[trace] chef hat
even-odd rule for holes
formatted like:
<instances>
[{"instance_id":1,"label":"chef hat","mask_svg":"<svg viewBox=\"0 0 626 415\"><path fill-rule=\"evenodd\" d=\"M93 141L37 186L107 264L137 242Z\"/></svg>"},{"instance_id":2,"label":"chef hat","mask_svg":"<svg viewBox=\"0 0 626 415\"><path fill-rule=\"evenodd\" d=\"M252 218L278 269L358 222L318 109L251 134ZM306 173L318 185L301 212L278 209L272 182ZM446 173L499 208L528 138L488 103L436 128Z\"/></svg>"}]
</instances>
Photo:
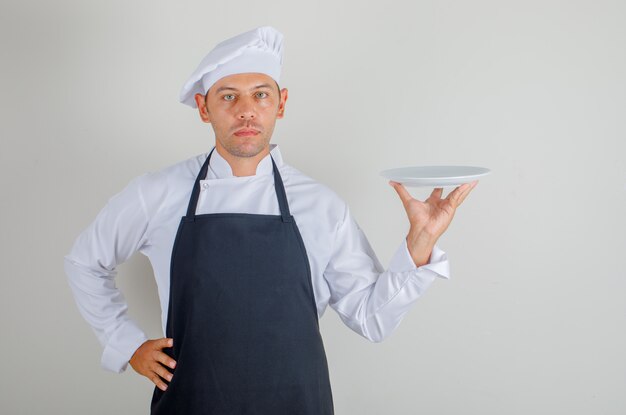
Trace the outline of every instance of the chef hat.
<instances>
[{"instance_id":1,"label":"chef hat","mask_svg":"<svg viewBox=\"0 0 626 415\"><path fill-rule=\"evenodd\" d=\"M241 73L264 73L271 77L278 83L281 71L281 67L283 60L283 34L270 26L263 26L240 34L219 43L203 58L199 65L186 82L181 90L179 99L181 103L197 108L194 96L198 93L205 95L211 86L220 79L229 75Z\"/></svg>"}]
</instances>

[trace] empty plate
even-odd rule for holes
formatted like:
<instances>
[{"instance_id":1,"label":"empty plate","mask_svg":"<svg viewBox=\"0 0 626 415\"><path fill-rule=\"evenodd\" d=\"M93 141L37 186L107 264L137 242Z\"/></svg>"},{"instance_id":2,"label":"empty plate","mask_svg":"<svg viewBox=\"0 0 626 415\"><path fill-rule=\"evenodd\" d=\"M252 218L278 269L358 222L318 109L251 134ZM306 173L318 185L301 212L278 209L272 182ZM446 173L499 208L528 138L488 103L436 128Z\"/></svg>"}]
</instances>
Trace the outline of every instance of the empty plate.
<instances>
[{"instance_id":1,"label":"empty plate","mask_svg":"<svg viewBox=\"0 0 626 415\"><path fill-rule=\"evenodd\" d=\"M474 181L483 176L490 174L490 170L484 167L466 166L413 166L384 170L380 174L384 177L403 184L407 186L429 186L433 187L456 186Z\"/></svg>"}]
</instances>

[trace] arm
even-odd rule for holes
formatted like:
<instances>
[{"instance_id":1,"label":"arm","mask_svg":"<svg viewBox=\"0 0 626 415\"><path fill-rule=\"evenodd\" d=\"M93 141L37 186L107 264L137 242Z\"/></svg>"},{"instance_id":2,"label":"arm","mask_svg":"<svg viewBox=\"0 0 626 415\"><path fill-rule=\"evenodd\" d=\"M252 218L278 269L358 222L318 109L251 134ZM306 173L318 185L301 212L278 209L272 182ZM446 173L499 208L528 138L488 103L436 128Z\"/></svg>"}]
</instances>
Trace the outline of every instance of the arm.
<instances>
[{"instance_id":1,"label":"arm","mask_svg":"<svg viewBox=\"0 0 626 415\"><path fill-rule=\"evenodd\" d=\"M148 224L145 205L138 186L141 176L131 181L122 191L111 198L93 221L76 239L69 254L64 257L65 271L79 311L92 328L103 348L101 364L104 369L118 373L125 371L132 355L147 339L146 335L127 315L127 304L122 292L115 286L116 266L125 261L134 253L146 244L146 231Z\"/></svg>"},{"instance_id":2,"label":"arm","mask_svg":"<svg viewBox=\"0 0 626 415\"><path fill-rule=\"evenodd\" d=\"M418 267L412 259L408 249L406 237L396 251L386 271L382 266L364 234L352 216L349 208L345 206L344 217L337 229L331 258L323 274L329 285L331 293L330 306L337 312L344 323L354 331L373 342L380 342L394 331L417 298L428 288L435 278L449 278L449 266L446 254L434 244L428 263Z\"/></svg>"}]
</instances>

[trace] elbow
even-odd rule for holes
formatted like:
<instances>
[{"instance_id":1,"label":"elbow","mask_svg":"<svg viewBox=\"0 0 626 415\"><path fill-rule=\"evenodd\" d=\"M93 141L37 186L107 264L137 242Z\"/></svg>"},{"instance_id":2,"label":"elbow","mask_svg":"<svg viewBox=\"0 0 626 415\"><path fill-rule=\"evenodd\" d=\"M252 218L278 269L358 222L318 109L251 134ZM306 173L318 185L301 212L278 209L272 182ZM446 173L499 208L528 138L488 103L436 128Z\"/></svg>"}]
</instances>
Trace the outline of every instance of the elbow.
<instances>
[{"instance_id":1,"label":"elbow","mask_svg":"<svg viewBox=\"0 0 626 415\"><path fill-rule=\"evenodd\" d=\"M363 328L363 336L373 343L380 343L387 338L389 333L385 332L383 328L379 326L369 326L365 325Z\"/></svg>"},{"instance_id":2,"label":"elbow","mask_svg":"<svg viewBox=\"0 0 626 415\"><path fill-rule=\"evenodd\" d=\"M381 316L375 314L364 319L349 318L346 314L339 312L339 314L344 323L353 331L369 341L373 343L379 343L386 339L396 328L399 322L387 321Z\"/></svg>"},{"instance_id":3,"label":"elbow","mask_svg":"<svg viewBox=\"0 0 626 415\"><path fill-rule=\"evenodd\" d=\"M386 338L384 337L371 337L373 338L368 338L369 341L373 343L380 343Z\"/></svg>"},{"instance_id":4,"label":"elbow","mask_svg":"<svg viewBox=\"0 0 626 415\"><path fill-rule=\"evenodd\" d=\"M380 316L374 315L365 322L362 326L363 335L372 343L380 343L390 337L396 330L400 324L400 321L390 321Z\"/></svg>"}]
</instances>

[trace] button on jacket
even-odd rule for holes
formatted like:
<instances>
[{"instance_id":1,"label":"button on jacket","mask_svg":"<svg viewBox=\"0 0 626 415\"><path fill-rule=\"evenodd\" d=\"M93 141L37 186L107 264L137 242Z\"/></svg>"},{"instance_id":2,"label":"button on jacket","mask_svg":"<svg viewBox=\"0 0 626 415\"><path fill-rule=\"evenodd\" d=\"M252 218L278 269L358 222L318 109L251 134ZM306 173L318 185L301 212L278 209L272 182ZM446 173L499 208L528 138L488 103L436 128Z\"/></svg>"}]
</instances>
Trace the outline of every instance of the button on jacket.
<instances>
[{"instance_id":1,"label":"button on jacket","mask_svg":"<svg viewBox=\"0 0 626 415\"><path fill-rule=\"evenodd\" d=\"M119 373L125 370L133 353L148 337L127 314L127 302L115 284L116 267L138 251L149 258L155 275L162 313L162 327L165 334L168 311L171 255L178 225L185 213L195 179L209 151L157 171L136 177L119 193L110 198L91 224L78 236L65 260L65 271L80 313L91 326L104 349L100 363L104 369ZM428 264L417 267L411 257L404 237L386 269L382 266L345 202L327 186L317 182L283 161L278 145L270 144L271 154L281 175L290 209L300 231L308 256L318 318L322 316L328 304L349 328L371 341L380 342L395 330L416 299L427 289L436 277L449 278L448 256L435 244ZM227 161L214 150L205 180L200 180L200 192L196 213L250 213L276 215L280 214L274 185L272 159L268 155L260 161L254 176L234 176Z\"/></svg>"}]
</instances>

